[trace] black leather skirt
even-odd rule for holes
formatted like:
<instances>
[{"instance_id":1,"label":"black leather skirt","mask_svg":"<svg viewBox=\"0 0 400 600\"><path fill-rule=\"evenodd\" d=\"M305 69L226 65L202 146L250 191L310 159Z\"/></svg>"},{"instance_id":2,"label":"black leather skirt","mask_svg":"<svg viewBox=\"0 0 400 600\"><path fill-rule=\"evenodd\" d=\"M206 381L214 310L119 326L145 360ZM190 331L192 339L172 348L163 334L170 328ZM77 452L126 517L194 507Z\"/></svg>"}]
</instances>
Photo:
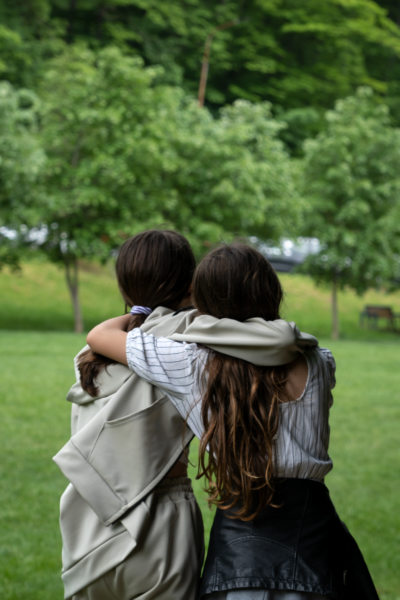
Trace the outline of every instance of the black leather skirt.
<instances>
[{"instance_id":1,"label":"black leather skirt","mask_svg":"<svg viewBox=\"0 0 400 600\"><path fill-rule=\"evenodd\" d=\"M247 589L241 590L233 590L222 592L216 592L206 596L207 600L326 600L326 596L312 594L300 592L268 590Z\"/></svg>"},{"instance_id":2,"label":"black leather skirt","mask_svg":"<svg viewBox=\"0 0 400 600\"><path fill-rule=\"evenodd\" d=\"M280 508L266 507L254 521L246 522L229 518L229 511L217 510L211 532L208 552L202 578L200 597L205 599L207 595L214 592L238 589L289 590L321 595L336 600L379 600L366 564L354 539L339 518L331 501L328 490L324 484L315 481L300 479L282 479L276 481L275 501Z\"/></svg>"}]
</instances>

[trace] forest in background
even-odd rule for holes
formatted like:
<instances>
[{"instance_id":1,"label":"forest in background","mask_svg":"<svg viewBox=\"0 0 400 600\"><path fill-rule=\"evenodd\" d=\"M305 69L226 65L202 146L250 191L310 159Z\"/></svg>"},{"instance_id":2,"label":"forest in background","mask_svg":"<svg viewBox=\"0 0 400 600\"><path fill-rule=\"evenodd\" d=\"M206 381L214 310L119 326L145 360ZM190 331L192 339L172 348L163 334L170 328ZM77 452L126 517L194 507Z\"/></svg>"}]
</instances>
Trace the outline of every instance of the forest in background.
<instances>
[{"instance_id":1,"label":"forest in background","mask_svg":"<svg viewBox=\"0 0 400 600\"><path fill-rule=\"evenodd\" d=\"M148 227L176 228L190 239L198 256L219 241L252 236L271 243L283 237L311 236L320 239L321 253L310 257L305 268L318 281L328 281L332 287L333 322L338 336L337 291L347 285L360 293L372 287L397 287L400 274L400 9L399 2L363 0L224 0L27 0L20 4L0 0L0 266L16 266L33 247L64 267L75 312L76 330L82 330L79 300L79 260L88 259L106 260L126 237Z\"/></svg>"},{"instance_id":2,"label":"forest in background","mask_svg":"<svg viewBox=\"0 0 400 600\"><path fill-rule=\"evenodd\" d=\"M208 36L213 35L206 98L207 104L215 109L241 98L256 102L268 100L273 104L275 113L293 125L301 115L291 111L308 108L315 109L316 115L306 114L300 128L291 132L293 137L302 137L301 130L307 121L312 133L318 130L318 123L312 121L319 111L331 108L338 98L352 94L358 86L369 85L390 104L397 125L400 118L399 56L400 52L400 4L395 0L324 0L307 0L300 2L293 0L131 0L27 0L22 3L11 3L3 0L0 4L0 72L2 77L18 87L36 89L51 59L62 52L64 45L86 45L95 50L111 45L120 48L124 54L141 57L146 65L161 66L157 81L180 87L193 96L197 96L203 51Z\"/></svg>"}]
</instances>

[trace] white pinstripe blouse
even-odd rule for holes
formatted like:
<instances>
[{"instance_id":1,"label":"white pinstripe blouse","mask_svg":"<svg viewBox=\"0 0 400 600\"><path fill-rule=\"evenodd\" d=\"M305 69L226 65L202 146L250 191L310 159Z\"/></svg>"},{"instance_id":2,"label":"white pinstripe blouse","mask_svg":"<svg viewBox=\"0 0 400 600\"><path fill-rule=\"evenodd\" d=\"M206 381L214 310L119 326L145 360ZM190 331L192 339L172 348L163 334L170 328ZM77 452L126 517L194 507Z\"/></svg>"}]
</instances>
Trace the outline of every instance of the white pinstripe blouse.
<instances>
[{"instance_id":1,"label":"white pinstripe blouse","mask_svg":"<svg viewBox=\"0 0 400 600\"><path fill-rule=\"evenodd\" d=\"M328 454L329 436L329 410L332 404L331 390L335 384L335 362L329 350L317 347L304 353L308 367L308 377L303 393L297 400L281 404L280 425L275 443L276 461L276 477L307 478L322 481L332 467L332 462ZM127 337L126 354L129 367L140 376L164 391L197 437L201 438L204 431L201 416L201 402L202 392L200 388L201 376L209 352L193 343L181 343L165 338L157 338L136 328L129 332Z\"/></svg>"}]
</instances>

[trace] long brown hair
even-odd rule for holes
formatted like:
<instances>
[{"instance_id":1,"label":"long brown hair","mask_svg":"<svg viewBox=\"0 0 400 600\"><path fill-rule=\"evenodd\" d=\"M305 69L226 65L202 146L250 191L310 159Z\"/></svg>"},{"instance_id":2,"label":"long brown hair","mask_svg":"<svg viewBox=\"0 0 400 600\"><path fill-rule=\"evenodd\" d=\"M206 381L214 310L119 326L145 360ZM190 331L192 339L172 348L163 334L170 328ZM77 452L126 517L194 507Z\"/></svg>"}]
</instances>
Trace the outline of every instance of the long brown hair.
<instances>
[{"instance_id":1,"label":"long brown hair","mask_svg":"<svg viewBox=\"0 0 400 600\"><path fill-rule=\"evenodd\" d=\"M285 400L285 387L287 372L285 367L261 367L210 350L205 371L205 391L202 401L202 417L205 430L200 442L199 466L198 477L206 476L209 482L208 493L210 502L222 509L233 509L229 516L245 520L253 520L266 505L273 505L274 487L274 437L278 431L280 402ZM193 282L193 302L200 312L220 318L227 317L242 321L256 316L269 320L278 319L283 294L279 279L268 261L252 247L240 244L230 244L218 248L209 253L198 265Z\"/></svg>"},{"instance_id":2,"label":"long brown hair","mask_svg":"<svg viewBox=\"0 0 400 600\"><path fill-rule=\"evenodd\" d=\"M195 266L195 259L189 243L183 236L173 231L165 230L148 230L132 237L125 241L120 248L116 264L116 272L119 288L126 306L139 305L153 309L159 306L176 309L189 292ZM95 381L101 370L115 361L88 350L81 354L78 362L81 378L81 385L91 396L97 396L98 390ZM144 322L146 315L132 315L128 326L128 330L138 327Z\"/></svg>"}]
</instances>

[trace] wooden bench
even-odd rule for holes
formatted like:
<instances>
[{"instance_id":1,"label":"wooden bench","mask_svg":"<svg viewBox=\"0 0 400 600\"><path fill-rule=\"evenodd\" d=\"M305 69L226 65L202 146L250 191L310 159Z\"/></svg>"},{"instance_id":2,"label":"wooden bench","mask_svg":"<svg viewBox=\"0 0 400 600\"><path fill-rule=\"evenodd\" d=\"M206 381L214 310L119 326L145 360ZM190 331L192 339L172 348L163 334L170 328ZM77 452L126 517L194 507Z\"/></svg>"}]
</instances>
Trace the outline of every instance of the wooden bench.
<instances>
[{"instance_id":1,"label":"wooden bench","mask_svg":"<svg viewBox=\"0 0 400 600\"><path fill-rule=\"evenodd\" d=\"M371 328L378 329L382 321L382 320L386 322L387 328L393 331L397 330L396 324L396 320L400 318L400 314L393 312L392 308L388 306L366 305L363 310L360 314L360 325L363 326L365 321L367 322L367 326Z\"/></svg>"}]
</instances>

